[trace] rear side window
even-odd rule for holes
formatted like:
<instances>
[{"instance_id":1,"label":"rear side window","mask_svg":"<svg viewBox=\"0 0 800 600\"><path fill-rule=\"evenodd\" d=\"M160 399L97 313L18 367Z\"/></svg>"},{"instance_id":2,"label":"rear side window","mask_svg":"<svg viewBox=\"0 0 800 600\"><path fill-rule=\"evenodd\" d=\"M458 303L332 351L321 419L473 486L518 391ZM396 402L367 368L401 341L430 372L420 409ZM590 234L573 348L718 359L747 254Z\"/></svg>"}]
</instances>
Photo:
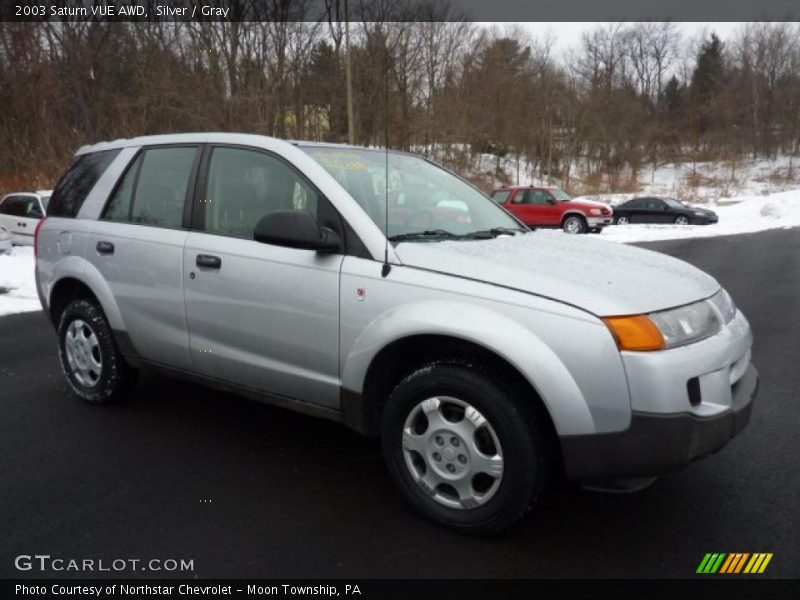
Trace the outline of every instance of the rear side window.
<instances>
[{"instance_id":1,"label":"rear side window","mask_svg":"<svg viewBox=\"0 0 800 600\"><path fill-rule=\"evenodd\" d=\"M35 198L28 196L9 196L4 200L0 206L0 214L21 217L27 217L29 214L36 204Z\"/></svg>"},{"instance_id":2,"label":"rear side window","mask_svg":"<svg viewBox=\"0 0 800 600\"><path fill-rule=\"evenodd\" d=\"M74 218L78 213L87 196L97 181L121 150L117 149L79 155L67 171L61 178L55 188L51 197L48 209L48 215L54 217Z\"/></svg>"},{"instance_id":3,"label":"rear side window","mask_svg":"<svg viewBox=\"0 0 800 600\"><path fill-rule=\"evenodd\" d=\"M181 228L184 206L192 175L197 149L193 147L181 147L153 148L143 151L129 167L107 205L103 218L108 220L171 228Z\"/></svg>"}]
</instances>

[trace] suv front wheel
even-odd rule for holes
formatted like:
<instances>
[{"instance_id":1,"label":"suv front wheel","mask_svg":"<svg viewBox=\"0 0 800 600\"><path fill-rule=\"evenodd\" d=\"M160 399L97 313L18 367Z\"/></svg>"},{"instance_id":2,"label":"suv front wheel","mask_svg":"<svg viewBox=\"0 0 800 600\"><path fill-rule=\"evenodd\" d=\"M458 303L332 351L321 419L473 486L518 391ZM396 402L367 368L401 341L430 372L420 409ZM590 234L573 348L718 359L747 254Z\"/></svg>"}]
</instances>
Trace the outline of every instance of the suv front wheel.
<instances>
[{"instance_id":1,"label":"suv front wheel","mask_svg":"<svg viewBox=\"0 0 800 600\"><path fill-rule=\"evenodd\" d=\"M551 465L544 427L531 410L526 409L519 398L505 389L486 373L457 363L432 363L415 371L398 384L390 396L383 416L382 429L383 450L391 476L407 500L422 514L435 522L463 532L482 534L499 532L521 518L542 492Z\"/></svg>"},{"instance_id":2,"label":"suv front wheel","mask_svg":"<svg viewBox=\"0 0 800 600\"><path fill-rule=\"evenodd\" d=\"M586 233L588 228L586 220L581 216L572 214L566 217L562 223L562 227L565 232L571 234L579 234Z\"/></svg>"},{"instance_id":3,"label":"suv front wheel","mask_svg":"<svg viewBox=\"0 0 800 600\"><path fill-rule=\"evenodd\" d=\"M94 302L84 299L78 299L71 302L62 312L58 327L59 341L59 357L62 369L74 393L85 401L95 404L109 404L122 398L135 383L137 371L129 366L115 344L110 327L100 307Z\"/></svg>"}]
</instances>

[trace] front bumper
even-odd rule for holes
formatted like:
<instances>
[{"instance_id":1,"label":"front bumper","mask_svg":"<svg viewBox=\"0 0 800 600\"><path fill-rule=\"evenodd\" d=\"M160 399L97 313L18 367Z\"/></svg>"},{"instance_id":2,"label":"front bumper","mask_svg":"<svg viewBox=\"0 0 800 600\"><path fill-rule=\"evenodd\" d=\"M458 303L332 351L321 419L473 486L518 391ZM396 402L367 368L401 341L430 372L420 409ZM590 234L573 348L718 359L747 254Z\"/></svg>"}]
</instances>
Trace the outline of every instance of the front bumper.
<instances>
[{"instance_id":1,"label":"front bumper","mask_svg":"<svg viewBox=\"0 0 800 600\"><path fill-rule=\"evenodd\" d=\"M679 469L698 459L718 451L743 429L749 421L759 380L756 368L750 363L741 378L731 386L731 406L726 410L708 418L688 413L668 414L633 412L629 429L618 433L571 436L561 437L562 450L567 474L570 478L583 480L651 476Z\"/></svg>"},{"instance_id":2,"label":"front bumper","mask_svg":"<svg viewBox=\"0 0 800 600\"><path fill-rule=\"evenodd\" d=\"M587 223L590 228L604 227L612 224L613 220L613 216L610 215L608 216L586 217Z\"/></svg>"}]
</instances>

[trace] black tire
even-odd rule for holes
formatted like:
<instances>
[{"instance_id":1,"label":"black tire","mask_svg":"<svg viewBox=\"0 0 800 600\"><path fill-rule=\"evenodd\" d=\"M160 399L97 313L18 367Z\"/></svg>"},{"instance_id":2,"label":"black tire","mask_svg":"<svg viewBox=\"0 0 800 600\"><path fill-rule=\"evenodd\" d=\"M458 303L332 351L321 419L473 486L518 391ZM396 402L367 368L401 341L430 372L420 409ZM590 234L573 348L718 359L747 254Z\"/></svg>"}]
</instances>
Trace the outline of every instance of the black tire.
<instances>
[{"instance_id":1,"label":"black tire","mask_svg":"<svg viewBox=\"0 0 800 600\"><path fill-rule=\"evenodd\" d=\"M111 330L103 311L95 302L85 299L77 299L68 304L61 314L58 327L59 343L59 357L62 370L74 394L87 402L100 405L111 404L121 400L134 385L138 372L127 363L115 344ZM96 340L96 345L90 352L99 360L101 367L96 377L96 381L91 381L91 377L82 381L80 371L71 365L67 350L67 334L74 322L76 326L82 322L87 327L75 327L83 332L90 331Z\"/></svg>"},{"instance_id":2,"label":"black tire","mask_svg":"<svg viewBox=\"0 0 800 600\"><path fill-rule=\"evenodd\" d=\"M630 223L630 218L624 215L623 215L621 216L616 216L614 219L614 223L617 225L626 225ZM619 221L622 220L622 222Z\"/></svg>"},{"instance_id":3,"label":"black tire","mask_svg":"<svg viewBox=\"0 0 800 600\"><path fill-rule=\"evenodd\" d=\"M585 234L588 230L588 226L584 217L579 215L571 214L564 218L562 225L562 229L569 234Z\"/></svg>"},{"instance_id":4,"label":"black tire","mask_svg":"<svg viewBox=\"0 0 800 600\"><path fill-rule=\"evenodd\" d=\"M687 217L684 215L680 215L675 218L674 223L674 224L679 225L687 225L691 224L691 220Z\"/></svg>"},{"instance_id":5,"label":"black tire","mask_svg":"<svg viewBox=\"0 0 800 600\"><path fill-rule=\"evenodd\" d=\"M407 501L426 518L457 531L474 534L492 534L500 532L523 517L541 495L549 478L553 462L553 449L541 410L524 404L520 394L502 385L488 373L467 364L440 362L427 365L410 374L397 385L389 397L382 419L382 446L388 469L393 480ZM489 423L502 448L503 470L495 491L483 504L468 508L455 508L441 504L416 481L406 461L403 443L403 432L407 419L421 402L429 398L450 396L464 401L479 411ZM476 490L476 475L469 487Z\"/></svg>"}]
</instances>

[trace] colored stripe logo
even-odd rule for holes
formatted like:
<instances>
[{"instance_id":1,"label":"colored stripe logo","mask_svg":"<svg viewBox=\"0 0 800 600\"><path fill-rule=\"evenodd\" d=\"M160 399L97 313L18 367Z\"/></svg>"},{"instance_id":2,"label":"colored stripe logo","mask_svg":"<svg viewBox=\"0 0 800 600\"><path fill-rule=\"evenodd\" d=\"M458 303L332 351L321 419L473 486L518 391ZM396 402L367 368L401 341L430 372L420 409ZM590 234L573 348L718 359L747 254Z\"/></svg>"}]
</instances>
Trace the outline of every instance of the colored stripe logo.
<instances>
[{"instance_id":1,"label":"colored stripe logo","mask_svg":"<svg viewBox=\"0 0 800 600\"><path fill-rule=\"evenodd\" d=\"M696 571L699 574L759 574L764 573L773 556L773 553L706 553Z\"/></svg>"}]
</instances>

